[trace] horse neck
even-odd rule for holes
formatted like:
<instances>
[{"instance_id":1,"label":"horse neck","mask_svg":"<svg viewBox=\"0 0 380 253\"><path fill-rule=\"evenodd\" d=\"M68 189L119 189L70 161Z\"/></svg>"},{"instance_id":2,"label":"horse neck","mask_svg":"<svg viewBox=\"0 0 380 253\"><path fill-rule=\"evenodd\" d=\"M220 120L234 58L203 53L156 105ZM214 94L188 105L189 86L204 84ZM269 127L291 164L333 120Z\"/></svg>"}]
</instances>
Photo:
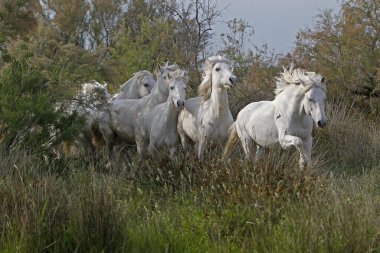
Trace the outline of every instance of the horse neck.
<instances>
[{"instance_id":1,"label":"horse neck","mask_svg":"<svg viewBox=\"0 0 380 253\"><path fill-rule=\"evenodd\" d=\"M170 95L169 95L165 105L165 111L163 116L167 118L167 122L176 122L178 117L178 111L172 100L172 96Z\"/></svg>"},{"instance_id":2,"label":"horse neck","mask_svg":"<svg viewBox=\"0 0 380 253\"><path fill-rule=\"evenodd\" d=\"M166 86L166 85L163 80L159 79L154 86L150 94L149 93L149 98L148 105L152 105L152 106L165 102L165 99L166 101L168 95L164 93L166 89L167 91L167 87L163 87Z\"/></svg>"},{"instance_id":3,"label":"horse neck","mask_svg":"<svg viewBox=\"0 0 380 253\"><path fill-rule=\"evenodd\" d=\"M230 113L228 97L227 90L224 88L220 88L219 89L218 84L213 81L211 94L210 99L211 103L211 107L214 113L217 117Z\"/></svg>"},{"instance_id":4,"label":"horse neck","mask_svg":"<svg viewBox=\"0 0 380 253\"><path fill-rule=\"evenodd\" d=\"M301 118L301 119L307 116L305 112L303 102L304 104L305 95L301 92L299 87L297 86L293 86L283 90L281 95L280 93L276 99L275 99L277 106L281 107L283 112L284 110L292 119L297 118Z\"/></svg>"},{"instance_id":5,"label":"horse neck","mask_svg":"<svg viewBox=\"0 0 380 253\"><path fill-rule=\"evenodd\" d=\"M124 86L121 90L120 95L124 95L124 96L128 94L131 95L137 95L137 89L134 87L137 82L136 81L136 77L132 77L131 79L126 82L123 86Z\"/></svg>"}]
</instances>

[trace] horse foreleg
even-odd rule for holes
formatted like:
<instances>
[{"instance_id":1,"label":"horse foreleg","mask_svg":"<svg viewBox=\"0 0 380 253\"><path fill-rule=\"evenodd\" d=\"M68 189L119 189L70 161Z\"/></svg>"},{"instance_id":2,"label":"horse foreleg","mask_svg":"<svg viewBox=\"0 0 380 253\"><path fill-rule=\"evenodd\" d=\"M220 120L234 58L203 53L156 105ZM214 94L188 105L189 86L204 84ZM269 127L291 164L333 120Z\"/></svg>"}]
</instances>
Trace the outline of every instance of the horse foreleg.
<instances>
[{"instance_id":1,"label":"horse foreleg","mask_svg":"<svg viewBox=\"0 0 380 253\"><path fill-rule=\"evenodd\" d=\"M307 159L307 164L305 165L310 166L311 166L311 161L312 145L312 138L310 135L310 137L303 141L303 147L305 151Z\"/></svg>"},{"instance_id":2,"label":"horse foreleg","mask_svg":"<svg viewBox=\"0 0 380 253\"><path fill-rule=\"evenodd\" d=\"M256 150L255 162L259 161L263 156L266 153L267 149L267 148L257 145L256 144L256 148L257 152Z\"/></svg>"},{"instance_id":3,"label":"horse foreleg","mask_svg":"<svg viewBox=\"0 0 380 253\"><path fill-rule=\"evenodd\" d=\"M155 146L151 141L148 147L148 152L152 155L154 155L158 153L158 152Z\"/></svg>"},{"instance_id":4,"label":"horse foreleg","mask_svg":"<svg viewBox=\"0 0 380 253\"><path fill-rule=\"evenodd\" d=\"M175 155L177 150L177 146L173 146L169 147L169 157L172 161L175 157Z\"/></svg>"},{"instance_id":5,"label":"horse foreleg","mask_svg":"<svg viewBox=\"0 0 380 253\"><path fill-rule=\"evenodd\" d=\"M138 138L140 137L136 136L136 141L138 157L141 162L143 160L146 153L147 153L147 149L150 152L155 153L155 149L153 145L154 144L148 146L148 147L150 146L150 150L147 148L147 144L143 138Z\"/></svg>"},{"instance_id":6,"label":"horse foreleg","mask_svg":"<svg viewBox=\"0 0 380 253\"><path fill-rule=\"evenodd\" d=\"M203 156L206 145L206 141L205 138L201 138L198 143L197 153L198 157L199 160L203 160Z\"/></svg>"},{"instance_id":7,"label":"horse foreleg","mask_svg":"<svg viewBox=\"0 0 380 253\"><path fill-rule=\"evenodd\" d=\"M285 149L289 148L290 146L294 146L298 151L300 155L299 164L301 168L304 168L308 163L308 157L305 151L303 142L300 137L289 135L280 135L279 138L280 145Z\"/></svg>"},{"instance_id":8,"label":"horse foreleg","mask_svg":"<svg viewBox=\"0 0 380 253\"><path fill-rule=\"evenodd\" d=\"M181 143L183 150L187 150L188 143L189 139L186 135L183 129L181 124L179 123L181 122L178 122L177 129L177 131L181 141Z\"/></svg>"}]
</instances>

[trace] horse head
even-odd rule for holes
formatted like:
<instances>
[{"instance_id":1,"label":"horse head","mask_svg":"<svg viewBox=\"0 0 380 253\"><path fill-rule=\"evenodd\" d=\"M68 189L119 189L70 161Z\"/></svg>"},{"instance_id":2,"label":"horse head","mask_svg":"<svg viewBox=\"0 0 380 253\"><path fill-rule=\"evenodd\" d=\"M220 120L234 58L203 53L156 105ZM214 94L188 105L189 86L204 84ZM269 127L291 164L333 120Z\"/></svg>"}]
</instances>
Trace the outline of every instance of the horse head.
<instances>
[{"instance_id":1,"label":"horse head","mask_svg":"<svg viewBox=\"0 0 380 253\"><path fill-rule=\"evenodd\" d=\"M205 100L209 99L211 95L212 87L219 88L228 89L228 88L236 85L237 81L237 77L233 73L233 69L229 60L222 56L213 56L206 59L205 64L203 70L204 71L203 75L203 79L198 89L198 93L203 96Z\"/></svg>"},{"instance_id":2,"label":"horse head","mask_svg":"<svg viewBox=\"0 0 380 253\"><path fill-rule=\"evenodd\" d=\"M157 79L156 84L157 82L157 88L154 88L159 90L164 94L168 94L170 83L173 78L175 75L176 71L180 70L179 69L178 65L174 64L173 65L169 65L167 61L164 66L159 67L159 69L156 73L157 75Z\"/></svg>"},{"instance_id":3,"label":"horse head","mask_svg":"<svg viewBox=\"0 0 380 253\"><path fill-rule=\"evenodd\" d=\"M222 56L211 56L213 57L209 57L206 61L206 67L210 69L211 71L212 78L212 82L217 84L221 88L228 88L236 85L237 81L237 77L233 74L233 69L229 60L226 58Z\"/></svg>"},{"instance_id":4,"label":"horse head","mask_svg":"<svg viewBox=\"0 0 380 253\"><path fill-rule=\"evenodd\" d=\"M151 91L154 86L156 81L154 80L153 75L153 74L148 71L144 70L144 71L139 72L136 77L137 77L138 89L138 94L140 98L145 96L151 93Z\"/></svg>"},{"instance_id":5,"label":"horse head","mask_svg":"<svg viewBox=\"0 0 380 253\"><path fill-rule=\"evenodd\" d=\"M326 95L326 91L325 78L320 76L319 80L315 82L310 78L308 82L302 81L301 80L302 90L305 95L303 103L304 107L305 113L312 117L314 122L317 127L322 128L326 126L328 119L325 112Z\"/></svg>"},{"instance_id":6,"label":"horse head","mask_svg":"<svg viewBox=\"0 0 380 253\"><path fill-rule=\"evenodd\" d=\"M169 99L174 105L178 110L183 110L185 106L186 90L186 85L189 80L189 78L186 71L180 70L178 70L172 74L172 77L169 86Z\"/></svg>"}]
</instances>

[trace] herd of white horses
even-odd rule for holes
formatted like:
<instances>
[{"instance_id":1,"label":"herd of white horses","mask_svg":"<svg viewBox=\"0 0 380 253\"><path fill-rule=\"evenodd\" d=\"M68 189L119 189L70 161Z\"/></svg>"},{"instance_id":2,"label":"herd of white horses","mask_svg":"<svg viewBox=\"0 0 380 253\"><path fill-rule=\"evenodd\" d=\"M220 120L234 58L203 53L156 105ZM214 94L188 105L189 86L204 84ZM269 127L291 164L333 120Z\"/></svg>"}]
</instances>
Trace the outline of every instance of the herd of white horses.
<instances>
[{"instance_id":1,"label":"herd of white horses","mask_svg":"<svg viewBox=\"0 0 380 253\"><path fill-rule=\"evenodd\" d=\"M299 166L304 167L311 164L312 130L314 123L319 129L327 125L327 118L325 113L326 89L324 77L319 74L301 69L296 69L292 66L288 69L284 69L276 79L275 99L271 101L262 101L250 103L239 112L235 122L230 110L227 90L237 84L237 78L234 74L231 62L223 56L212 56L205 60L203 71L203 79L198 89L199 97L186 99L186 86L189 80L187 73L176 65L162 65L157 72L157 80L155 80L152 73L146 70L135 73L132 78L122 85L116 95L112 96L108 93L107 85L96 82L83 84L80 96L87 100L86 105L79 110L75 105L73 109L85 118L85 123L75 142L87 152L92 153L99 146L107 146L111 161L115 161L115 146L123 143L136 144L139 159L169 149L170 158L175 158L178 148L182 145L183 151L194 152L201 161L206 149L217 148L224 150L223 157L228 158L240 138L247 160L257 160L262 156L265 150L273 144L278 143L285 149L293 145L300 153Z\"/></svg>"}]
</instances>

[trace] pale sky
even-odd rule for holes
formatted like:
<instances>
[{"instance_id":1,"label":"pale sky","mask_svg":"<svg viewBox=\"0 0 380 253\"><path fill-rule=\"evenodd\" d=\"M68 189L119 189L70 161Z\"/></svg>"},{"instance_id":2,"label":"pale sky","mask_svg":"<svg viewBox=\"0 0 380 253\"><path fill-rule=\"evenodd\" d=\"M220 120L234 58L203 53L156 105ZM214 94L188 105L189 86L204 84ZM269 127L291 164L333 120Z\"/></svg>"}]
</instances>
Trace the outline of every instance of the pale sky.
<instances>
[{"instance_id":1,"label":"pale sky","mask_svg":"<svg viewBox=\"0 0 380 253\"><path fill-rule=\"evenodd\" d=\"M219 9L227 8L222 11L222 15L217 23L214 27L214 31L217 39L220 38L219 33L228 32L227 25L222 23L221 20L227 21L236 18L241 18L248 22L254 28L255 32L252 38L254 44L258 46L267 43L270 48L274 48L276 53L287 53L293 48L296 35L301 28L312 27L315 16L325 9L332 9L337 13L341 2L337 0L216 0Z\"/></svg>"}]
</instances>

